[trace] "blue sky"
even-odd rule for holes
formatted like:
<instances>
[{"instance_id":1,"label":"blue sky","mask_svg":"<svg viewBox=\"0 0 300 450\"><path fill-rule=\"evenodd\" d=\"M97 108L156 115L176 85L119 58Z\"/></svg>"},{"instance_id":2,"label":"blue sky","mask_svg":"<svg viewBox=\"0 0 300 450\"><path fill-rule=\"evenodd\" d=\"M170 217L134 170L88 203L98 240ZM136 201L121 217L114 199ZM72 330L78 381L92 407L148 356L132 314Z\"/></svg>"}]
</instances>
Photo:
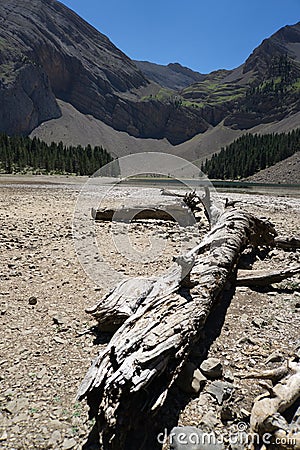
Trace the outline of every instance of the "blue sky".
<instances>
[{"instance_id":1,"label":"blue sky","mask_svg":"<svg viewBox=\"0 0 300 450\"><path fill-rule=\"evenodd\" d=\"M300 0L184 0L154 0L148 1L138 0L61 0L65 5L71 8L100 31L109 37L114 44L133 59L150 61L162 64L177 62L200 72L205 73L221 68L231 69L243 63L252 51L264 38L268 37L283 26L293 24L300 20Z\"/></svg>"}]
</instances>

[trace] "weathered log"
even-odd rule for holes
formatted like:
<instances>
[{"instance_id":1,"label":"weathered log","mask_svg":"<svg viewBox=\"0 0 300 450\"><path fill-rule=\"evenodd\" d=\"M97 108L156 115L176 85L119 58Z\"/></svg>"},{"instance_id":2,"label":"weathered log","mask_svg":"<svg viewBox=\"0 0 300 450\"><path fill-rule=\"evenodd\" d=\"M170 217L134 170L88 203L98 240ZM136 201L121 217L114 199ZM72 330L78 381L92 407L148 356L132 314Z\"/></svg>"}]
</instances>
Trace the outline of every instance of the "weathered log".
<instances>
[{"instance_id":1,"label":"weathered log","mask_svg":"<svg viewBox=\"0 0 300 450\"><path fill-rule=\"evenodd\" d=\"M182 226L190 226L195 224L195 219L188 206L183 202L168 204L170 205L146 204L144 206L138 205L133 205L129 207L122 206L114 208L102 208L98 209L92 208L91 212L92 218L98 221L113 221L130 223L133 220L148 220L150 219L166 221L176 221Z\"/></svg>"},{"instance_id":2,"label":"weathered log","mask_svg":"<svg viewBox=\"0 0 300 450\"><path fill-rule=\"evenodd\" d=\"M247 286L252 287L267 286L274 283L278 283L299 273L300 273L300 265L286 269L265 271L266 270L239 270L236 282L236 286Z\"/></svg>"},{"instance_id":3,"label":"weathered log","mask_svg":"<svg viewBox=\"0 0 300 450\"><path fill-rule=\"evenodd\" d=\"M80 387L78 394L79 399L86 397L91 410L91 415L97 418L100 442L103 448L120 450L124 447L127 433L136 427L143 413L148 415L159 410L166 398L169 389L176 379L203 326L212 308L228 279L236 269L236 264L243 249L248 245L267 245L273 242L276 233L270 223L259 220L247 212L235 209L214 214L214 225L202 243L184 257L177 258L177 264L165 275L143 285L139 278L140 287L134 290L131 300L136 303L136 296L140 299L138 308L132 312L130 304L128 317L107 346L94 361ZM126 301L127 296L124 292L128 287L125 282L109 295L115 295L117 300ZM181 287L181 281L186 270L190 272L191 289Z\"/></svg>"},{"instance_id":4,"label":"weathered log","mask_svg":"<svg viewBox=\"0 0 300 450\"><path fill-rule=\"evenodd\" d=\"M251 432L258 434L263 437L268 437L270 448L281 449L300 449L300 426L295 419L290 425L282 415L284 412L300 398L300 364L295 362L290 362L289 365L290 374L273 387L271 393L258 397L254 403L251 414L250 421Z\"/></svg>"}]
</instances>

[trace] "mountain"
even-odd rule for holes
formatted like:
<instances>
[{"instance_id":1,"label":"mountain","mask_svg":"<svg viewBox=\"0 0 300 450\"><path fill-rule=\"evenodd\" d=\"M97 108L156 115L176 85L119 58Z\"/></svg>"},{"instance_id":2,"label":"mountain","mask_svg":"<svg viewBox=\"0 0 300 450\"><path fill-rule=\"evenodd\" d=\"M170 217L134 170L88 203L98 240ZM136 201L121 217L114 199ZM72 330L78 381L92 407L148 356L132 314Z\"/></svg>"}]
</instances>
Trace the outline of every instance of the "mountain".
<instances>
[{"instance_id":1,"label":"mountain","mask_svg":"<svg viewBox=\"0 0 300 450\"><path fill-rule=\"evenodd\" d=\"M14 117L15 104L22 105L24 118L9 124L7 129L11 132L29 132L42 121L60 116L60 110L54 98L59 98L72 104L81 112L92 115L110 123L117 119L113 116L113 112L125 92L145 86L149 83L138 70L132 61L112 44L107 37L100 33L62 4L53 0L3 0L0 5L0 32L1 60L0 77L2 78L0 96L5 109L11 110ZM48 110L44 111L45 98L50 102ZM14 93L15 100L11 99L10 93Z\"/></svg>"},{"instance_id":2,"label":"mountain","mask_svg":"<svg viewBox=\"0 0 300 450\"><path fill-rule=\"evenodd\" d=\"M171 63L167 65L161 65L153 63L146 61L134 61L136 65L145 76L148 79L153 81L163 87L169 89L178 91L183 89L194 83L202 81L206 76L181 65L178 63Z\"/></svg>"},{"instance_id":3,"label":"mountain","mask_svg":"<svg viewBox=\"0 0 300 450\"><path fill-rule=\"evenodd\" d=\"M131 60L111 43L108 38L96 30L65 6L55 0L25 0L20 3L18 0L3 0L0 5L0 31L1 47L0 76L1 80L0 97L2 108L0 130L12 133L29 133L43 121L58 117L61 113L55 99L60 99L74 106L80 113L89 114L115 129L136 137L161 139L165 137L173 144L183 142L198 133L208 129L212 114L210 106L198 112L188 108L177 109L173 96L169 96L168 101L154 97L161 87L148 81ZM222 116L216 111L214 123Z\"/></svg>"},{"instance_id":4,"label":"mountain","mask_svg":"<svg viewBox=\"0 0 300 450\"><path fill-rule=\"evenodd\" d=\"M106 37L57 0L1 0L0 12L0 130L12 134L29 134L41 137L48 142L61 140L66 144L102 144L115 154L120 155L141 151L168 151L193 160L202 159L217 151L247 131L251 133L258 129L262 134L266 128L272 132L289 130L299 126L300 60L300 23L285 27L263 42L239 68L230 71L220 70L207 75L199 74L177 64L162 66L149 63L132 61Z\"/></svg>"}]
</instances>

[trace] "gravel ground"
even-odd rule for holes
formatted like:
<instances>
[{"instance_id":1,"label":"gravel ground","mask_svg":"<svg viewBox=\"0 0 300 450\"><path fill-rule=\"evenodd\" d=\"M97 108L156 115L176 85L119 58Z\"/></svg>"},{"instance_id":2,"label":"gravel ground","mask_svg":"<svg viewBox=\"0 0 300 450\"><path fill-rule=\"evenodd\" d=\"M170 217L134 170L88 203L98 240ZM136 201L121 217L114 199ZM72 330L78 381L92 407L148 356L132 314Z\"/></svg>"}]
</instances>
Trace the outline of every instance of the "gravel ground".
<instances>
[{"instance_id":1,"label":"gravel ground","mask_svg":"<svg viewBox=\"0 0 300 450\"><path fill-rule=\"evenodd\" d=\"M72 223L74 209L82 181L56 179L50 186L48 179L27 183L11 178L0 179L1 241L1 256L0 319L1 323L0 354L0 449L81 449L93 424L88 419L86 404L75 402L77 389L92 360L98 351L94 336L87 332L95 323L84 310L98 301L108 288L108 279L98 285L86 275L77 258L72 237ZM220 335L214 338L207 355L220 357L227 371L231 373L236 387L231 406L241 420L246 420L255 395L264 390L255 380L241 380L238 375L251 368L273 367L265 361L275 351L280 352L282 361L292 354L299 338L300 285L298 277L275 286L267 292L258 292L245 288L238 288L227 311ZM152 261L139 264L118 254L109 242L111 224L105 222L96 226L100 249L115 270L126 274L153 275L163 271L172 262L172 256L182 250L182 230L172 223L147 224L136 222L126 232L136 250L142 252L150 246L150 239L154 236L165 243L164 254ZM299 234L300 199L289 197L278 197L255 195L243 195L235 193L226 196L241 201L241 206L274 221L280 234ZM232 424L225 424L219 419L222 409L205 390L197 397L183 399L178 389L175 407L179 407L178 423L182 425L212 426L222 432ZM278 267L299 263L299 252L282 252L274 249L269 255L256 261L254 268ZM189 248L198 234L192 227L185 235L184 248ZM139 189L127 187L118 190L118 196L139 196ZM147 189L146 195L156 197L159 190ZM208 229L202 221L200 236ZM195 350L194 362L198 356Z\"/></svg>"}]
</instances>

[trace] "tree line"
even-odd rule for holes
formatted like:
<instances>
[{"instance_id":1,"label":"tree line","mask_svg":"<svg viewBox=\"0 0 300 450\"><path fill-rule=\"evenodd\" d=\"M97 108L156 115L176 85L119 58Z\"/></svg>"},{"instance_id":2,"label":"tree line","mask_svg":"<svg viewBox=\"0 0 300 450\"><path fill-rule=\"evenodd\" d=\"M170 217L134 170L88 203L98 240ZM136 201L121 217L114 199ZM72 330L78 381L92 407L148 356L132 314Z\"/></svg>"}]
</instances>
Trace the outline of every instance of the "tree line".
<instances>
[{"instance_id":1,"label":"tree line","mask_svg":"<svg viewBox=\"0 0 300 450\"><path fill-rule=\"evenodd\" d=\"M228 146L221 149L220 153L215 153L209 161L208 159L201 165L201 169L209 178L216 179L238 179L248 177L259 171L275 164L278 162L287 158L300 150L300 128L287 133L259 135L247 134L239 138Z\"/></svg>"},{"instance_id":2,"label":"tree line","mask_svg":"<svg viewBox=\"0 0 300 450\"><path fill-rule=\"evenodd\" d=\"M88 145L85 147L79 146L66 146L61 142L48 144L35 137L32 139L28 137L10 137L4 133L0 133L0 170L5 173L24 173L28 172L39 173L76 174L77 175L91 175L100 168L113 160L112 156L101 146L92 147Z\"/></svg>"}]
</instances>

